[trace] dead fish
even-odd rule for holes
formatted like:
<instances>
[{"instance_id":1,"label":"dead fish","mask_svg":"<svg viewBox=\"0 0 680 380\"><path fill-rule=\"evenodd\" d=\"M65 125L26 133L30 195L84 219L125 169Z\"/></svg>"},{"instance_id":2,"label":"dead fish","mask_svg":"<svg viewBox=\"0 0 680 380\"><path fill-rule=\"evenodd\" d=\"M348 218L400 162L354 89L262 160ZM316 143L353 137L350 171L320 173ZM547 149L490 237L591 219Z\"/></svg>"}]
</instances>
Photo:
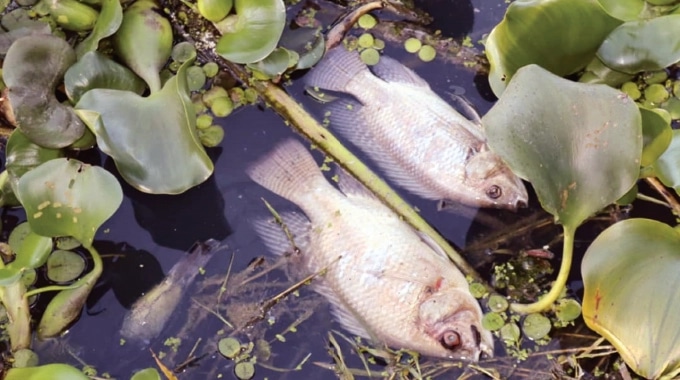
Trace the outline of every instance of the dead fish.
<instances>
[{"instance_id":1,"label":"dead fish","mask_svg":"<svg viewBox=\"0 0 680 380\"><path fill-rule=\"evenodd\" d=\"M204 242L196 242L187 255L175 264L161 283L157 285L135 302L124 318L122 327L120 331L122 337L128 341L135 343L147 344L160 334L188 288L199 272L199 268L204 267L218 249L219 242L213 239L209 239Z\"/></svg>"},{"instance_id":2,"label":"dead fish","mask_svg":"<svg viewBox=\"0 0 680 380\"><path fill-rule=\"evenodd\" d=\"M410 349L431 357L477 360L482 352L492 357L493 343L491 334L482 327L480 306L470 293L467 280L448 258L440 247L428 238L419 234L352 177L340 170L339 191L326 180L309 152L296 140L288 140L279 145L270 153L249 167L246 172L255 182L299 206L306 216L296 213L280 213L295 245L275 222L257 221L255 228L269 249L276 253L293 252L291 259L299 277L325 270L314 282L314 289L329 300L336 320L351 333L394 348Z\"/></svg>"},{"instance_id":3,"label":"dead fish","mask_svg":"<svg viewBox=\"0 0 680 380\"><path fill-rule=\"evenodd\" d=\"M339 99L329 104L329 119L332 127L368 155L392 182L426 199L455 201L468 206L514 209L526 206L528 199L527 192L522 182L499 157L489 149L482 126L464 117L430 89L428 84L414 72L395 60L384 56L370 70L361 60L357 52L350 52L341 46L328 52L326 56L305 78L306 84L315 91L328 90L352 95L355 99Z\"/></svg>"}]
</instances>

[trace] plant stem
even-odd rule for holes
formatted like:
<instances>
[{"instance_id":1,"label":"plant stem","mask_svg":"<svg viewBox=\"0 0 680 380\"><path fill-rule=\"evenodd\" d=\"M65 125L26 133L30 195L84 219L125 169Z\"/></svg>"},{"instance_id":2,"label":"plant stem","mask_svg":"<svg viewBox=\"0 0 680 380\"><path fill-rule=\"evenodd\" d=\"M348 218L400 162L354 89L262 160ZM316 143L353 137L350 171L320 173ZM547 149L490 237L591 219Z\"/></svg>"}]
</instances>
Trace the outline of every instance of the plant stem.
<instances>
[{"instance_id":1,"label":"plant stem","mask_svg":"<svg viewBox=\"0 0 680 380\"><path fill-rule=\"evenodd\" d=\"M24 285L19 280L14 283L0 288L0 299L5 307L9 319L9 323L7 329L10 339L11 351L15 352L20 349L25 349L30 348L31 344L30 311L27 300L24 296L26 289Z\"/></svg>"},{"instance_id":2,"label":"plant stem","mask_svg":"<svg viewBox=\"0 0 680 380\"><path fill-rule=\"evenodd\" d=\"M662 184L658 178L654 177L646 177L645 181L657 191L666 201L670 206L676 216L680 216L680 203L674 195Z\"/></svg>"},{"instance_id":3,"label":"plant stem","mask_svg":"<svg viewBox=\"0 0 680 380\"><path fill-rule=\"evenodd\" d=\"M576 228L564 225L563 228L564 233L562 261L558 275L550 291L542 297L536 302L529 304L519 304L513 303L510 308L516 312L522 314L527 314L545 311L551 307L559 297L565 287L571 267L573 253L574 237Z\"/></svg>"}]
</instances>

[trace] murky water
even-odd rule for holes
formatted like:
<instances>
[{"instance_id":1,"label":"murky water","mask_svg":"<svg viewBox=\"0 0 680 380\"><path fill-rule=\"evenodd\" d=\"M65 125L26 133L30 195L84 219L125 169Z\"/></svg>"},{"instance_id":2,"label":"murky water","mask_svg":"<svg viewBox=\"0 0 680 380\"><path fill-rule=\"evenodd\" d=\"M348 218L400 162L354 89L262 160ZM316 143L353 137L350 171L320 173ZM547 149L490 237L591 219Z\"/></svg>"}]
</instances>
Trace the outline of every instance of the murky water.
<instances>
[{"instance_id":1,"label":"murky water","mask_svg":"<svg viewBox=\"0 0 680 380\"><path fill-rule=\"evenodd\" d=\"M153 196L142 194L124 185L126 198L118 212L100 229L95 245L102 255L115 255L105 259L106 269L101 286L95 289L86 311L68 335L55 342L38 345L44 362L63 361L78 365L82 363L95 366L100 373L107 372L116 378L127 379L134 370L155 365L149 350L121 344L118 332L125 312L139 294L158 281L195 241L214 237L229 248L218 252L206 269L205 279L199 279L191 290L205 289L196 299L205 304L214 299L231 262L232 283L241 284L245 277L236 278L236 273L243 271L254 258L265 256L269 266L272 260L250 226L249 219L268 215L261 198L266 198L276 209L292 209L292 205L259 187L248 179L244 172L245 166L265 153L280 140L295 135L279 116L264 107L244 107L223 120L226 136L220 147L208 151L215 161L216 172L206 183L179 196ZM300 371L278 371L257 366L256 378L285 379L309 378L316 379L336 378L332 371L313 365L315 361L329 363L327 331L340 328L330 321L330 315L319 298L303 288L298 297L273 307L260 326L238 335L243 339L264 339L269 342L272 355L266 365L291 370L307 356L311 355ZM204 313L186 296L161 337L148 346L155 352L170 353L170 366L183 362L199 337L203 340L196 345L198 355L207 354L179 378L192 379L216 378L221 373L226 378L233 378L233 362L207 350L219 330L229 331L217 317ZM422 2L424 9L436 16L435 27L454 37L469 35L476 42L500 20L507 5L503 0L431 0ZM493 97L485 87L474 84L484 82L466 69L434 62L425 64L402 51L401 46L388 46L386 52L418 71L445 99L448 93L462 94L474 104L483 115L492 105ZM227 319L247 316L253 303L274 296L288 285L281 271L274 271L238 289L227 289L225 296L232 297ZM478 232L470 232L471 219L453 214L436 212L434 203L404 193L405 198L421 210L423 216L457 247L463 247ZM303 103L313 113L320 114L321 107L305 96L299 80L287 88L290 94ZM164 343L164 338L181 334L184 340L176 356ZM286 333L287 327L310 310L315 311L298 326L296 333ZM188 319L200 321L187 335L179 330ZM103 165L115 173L111 160L105 160ZM347 352L349 362L361 364L355 357ZM285 343L276 335L284 334Z\"/></svg>"}]
</instances>

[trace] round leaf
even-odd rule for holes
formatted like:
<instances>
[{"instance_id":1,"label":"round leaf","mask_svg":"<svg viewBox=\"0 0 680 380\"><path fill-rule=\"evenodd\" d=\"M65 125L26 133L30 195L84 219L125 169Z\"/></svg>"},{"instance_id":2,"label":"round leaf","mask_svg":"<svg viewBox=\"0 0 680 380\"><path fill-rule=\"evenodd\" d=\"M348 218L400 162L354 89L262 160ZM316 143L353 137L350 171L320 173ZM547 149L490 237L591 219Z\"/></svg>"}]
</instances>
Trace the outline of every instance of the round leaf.
<instances>
[{"instance_id":1,"label":"round leaf","mask_svg":"<svg viewBox=\"0 0 680 380\"><path fill-rule=\"evenodd\" d=\"M9 237L8 242L16 256L14 261L7 266L18 269L29 268L34 269L43 265L46 261L53 247L52 239L48 237L39 235L32 231L29 223L22 223L15 227L12 231Z\"/></svg>"},{"instance_id":2,"label":"round leaf","mask_svg":"<svg viewBox=\"0 0 680 380\"><path fill-rule=\"evenodd\" d=\"M641 118L635 103L622 93L607 86L576 83L561 78L536 65L529 65L519 70L498 102L482 119L491 149L501 156L516 174L532 183L543 208L572 230L588 217L605 206L616 201L632 187L638 178L642 145Z\"/></svg>"},{"instance_id":3,"label":"round leaf","mask_svg":"<svg viewBox=\"0 0 680 380\"><path fill-rule=\"evenodd\" d=\"M213 164L200 143L195 126L196 115L188 93L185 72L194 60L189 60L182 65L175 76L169 80L161 90L145 98L128 91L98 89L87 91L76 106L79 114L96 135L99 148L113 158L120 173L126 181L139 190L149 193L178 194L206 180L213 172Z\"/></svg>"},{"instance_id":4,"label":"round leaf","mask_svg":"<svg viewBox=\"0 0 680 380\"><path fill-rule=\"evenodd\" d=\"M283 0L235 0L234 8L237 14L229 16L217 25L223 34L216 46L216 52L232 62L245 64L260 61L271 53L276 46L282 34L285 24L286 14Z\"/></svg>"},{"instance_id":5,"label":"round leaf","mask_svg":"<svg viewBox=\"0 0 680 380\"><path fill-rule=\"evenodd\" d=\"M677 32L680 28L680 14L662 16L647 20L631 21L625 23L614 29L602 43L597 52L598 57L607 65L616 70L632 74L642 71L649 71L662 69L680 60L680 38Z\"/></svg>"},{"instance_id":6,"label":"round leaf","mask_svg":"<svg viewBox=\"0 0 680 380\"><path fill-rule=\"evenodd\" d=\"M51 237L72 236L79 240L85 247L90 247L97 229L116 211L122 201L122 189L114 176L102 168L88 165L74 159L59 158L47 162L27 173L18 181L17 196L25 209L32 230L38 234Z\"/></svg>"},{"instance_id":7,"label":"round leaf","mask_svg":"<svg viewBox=\"0 0 680 380\"><path fill-rule=\"evenodd\" d=\"M134 373L130 380L160 380L162 379L158 371L154 368L148 368L144 369Z\"/></svg>"},{"instance_id":8,"label":"round leaf","mask_svg":"<svg viewBox=\"0 0 680 380\"><path fill-rule=\"evenodd\" d=\"M680 312L680 295L678 291L680 267L680 233L668 225L648 219L631 219L614 224L598 236L588 249L581 264L585 292L583 302L583 316L587 325L612 343L625 361L634 371L645 378L657 378L663 375L677 374L680 369L680 347L677 343L680 335L680 325L677 318Z\"/></svg>"},{"instance_id":9,"label":"round leaf","mask_svg":"<svg viewBox=\"0 0 680 380\"><path fill-rule=\"evenodd\" d=\"M9 49L3 65L3 78L9 90L9 98L17 127L34 143L50 148L60 148L70 145L83 135L85 126L74 113L72 108L59 102L54 93L57 84L61 82L64 73L75 61L75 53L68 43L63 39L49 35L21 37Z\"/></svg>"},{"instance_id":10,"label":"round leaf","mask_svg":"<svg viewBox=\"0 0 680 380\"><path fill-rule=\"evenodd\" d=\"M56 250L50 254L47 260L47 276L49 280L58 283L66 283L74 280L82 274L85 268L86 263L83 257L72 251L60 250Z\"/></svg>"},{"instance_id":11,"label":"round leaf","mask_svg":"<svg viewBox=\"0 0 680 380\"><path fill-rule=\"evenodd\" d=\"M560 76L577 72L589 63L605 37L622 22L609 15L596 0L575 0L571 1L545 0L514 1L508 8L504 18L491 32L486 43L486 54L491 64L489 78L491 87L496 95L500 96L508 82L519 68L528 64L535 63Z\"/></svg>"},{"instance_id":12,"label":"round leaf","mask_svg":"<svg viewBox=\"0 0 680 380\"><path fill-rule=\"evenodd\" d=\"M4 380L40 380L44 379L57 380L89 380L90 378L76 368L66 364L56 363L36 367L14 368L9 369Z\"/></svg>"}]
</instances>

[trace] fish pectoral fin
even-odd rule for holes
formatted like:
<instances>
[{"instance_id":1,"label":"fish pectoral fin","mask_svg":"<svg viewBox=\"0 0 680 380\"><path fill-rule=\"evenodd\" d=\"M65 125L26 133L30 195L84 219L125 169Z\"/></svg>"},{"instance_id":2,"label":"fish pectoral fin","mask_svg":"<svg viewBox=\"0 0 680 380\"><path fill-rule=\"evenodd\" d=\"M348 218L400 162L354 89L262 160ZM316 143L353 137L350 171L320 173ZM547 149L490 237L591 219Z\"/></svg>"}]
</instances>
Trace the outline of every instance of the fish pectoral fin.
<instances>
[{"instance_id":1,"label":"fish pectoral fin","mask_svg":"<svg viewBox=\"0 0 680 380\"><path fill-rule=\"evenodd\" d=\"M446 259L444 260L450 261L449 257L448 256L441 246L434 241L430 236L420 231L416 231L416 232L422 241L430 247L434 252L435 253L442 258Z\"/></svg>"},{"instance_id":2,"label":"fish pectoral fin","mask_svg":"<svg viewBox=\"0 0 680 380\"><path fill-rule=\"evenodd\" d=\"M386 56L381 56L379 61L376 65L372 66L371 71L379 78L387 82L392 82L408 84L429 89L430 87L428 83L412 70L394 59Z\"/></svg>"},{"instance_id":3,"label":"fish pectoral fin","mask_svg":"<svg viewBox=\"0 0 680 380\"><path fill-rule=\"evenodd\" d=\"M358 196L364 198L368 198L378 200L375 194L369 190L360 182L339 165L337 165L335 172L338 177L338 185L340 189L344 194L349 196L353 195Z\"/></svg>"},{"instance_id":4,"label":"fish pectoral fin","mask_svg":"<svg viewBox=\"0 0 680 380\"><path fill-rule=\"evenodd\" d=\"M464 116L471 121L478 127L482 130L482 123L481 119L477 110L474 106L469 100L462 96L454 94L449 94L452 100L457 111L458 111Z\"/></svg>"}]
</instances>

